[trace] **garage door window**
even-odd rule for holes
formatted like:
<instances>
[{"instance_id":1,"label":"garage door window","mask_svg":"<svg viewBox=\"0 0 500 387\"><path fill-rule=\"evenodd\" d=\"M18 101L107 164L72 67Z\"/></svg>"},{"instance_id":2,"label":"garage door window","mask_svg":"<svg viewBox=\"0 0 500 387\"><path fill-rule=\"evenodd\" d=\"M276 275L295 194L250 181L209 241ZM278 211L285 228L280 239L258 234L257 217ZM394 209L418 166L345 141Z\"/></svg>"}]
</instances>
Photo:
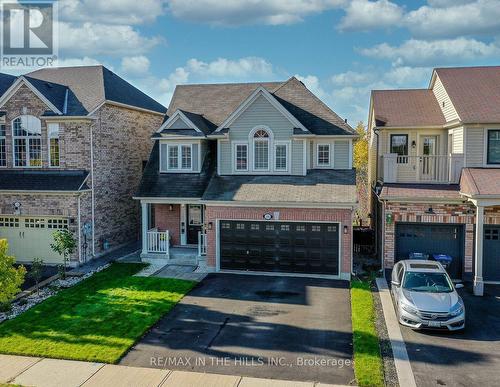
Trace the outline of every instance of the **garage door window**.
<instances>
[{"instance_id":1,"label":"garage door window","mask_svg":"<svg viewBox=\"0 0 500 387\"><path fill-rule=\"evenodd\" d=\"M47 222L47 228L52 229L67 229L68 227L68 220L66 219L48 219Z\"/></svg>"},{"instance_id":2,"label":"garage door window","mask_svg":"<svg viewBox=\"0 0 500 387\"><path fill-rule=\"evenodd\" d=\"M25 221L25 227L28 228L45 228L45 223L44 219L36 218L26 218Z\"/></svg>"},{"instance_id":3,"label":"garage door window","mask_svg":"<svg viewBox=\"0 0 500 387\"><path fill-rule=\"evenodd\" d=\"M10 217L0 217L0 227L19 227L19 220L18 218Z\"/></svg>"},{"instance_id":4,"label":"garage door window","mask_svg":"<svg viewBox=\"0 0 500 387\"><path fill-rule=\"evenodd\" d=\"M297 226L296 227L296 231L303 232L305 232L305 226L303 225L299 225Z\"/></svg>"},{"instance_id":5,"label":"garage door window","mask_svg":"<svg viewBox=\"0 0 500 387\"><path fill-rule=\"evenodd\" d=\"M485 239L490 240L498 240L499 238L499 230L497 229L487 229L484 231L485 237Z\"/></svg>"},{"instance_id":6,"label":"garage door window","mask_svg":"<svg viewBox=\"0 0 500 387\"><path fill-rule=\"evenodd\" d=\"M269 231L274 231L275 227L274 229L274 225L272 225L268 224L267 226L266 224L266 230Z\"/></svg>"},{"instance_id":7,"label":"garage door window","mask_svg":"<svg viewBox=\"0 0 500 387\"><path fill-rule=\"evenodd\" d=\"M316 232L320 232L321 230L321 226L317 225L313 225L311 228L311 231Z\"/></svg>"}]
</instances>

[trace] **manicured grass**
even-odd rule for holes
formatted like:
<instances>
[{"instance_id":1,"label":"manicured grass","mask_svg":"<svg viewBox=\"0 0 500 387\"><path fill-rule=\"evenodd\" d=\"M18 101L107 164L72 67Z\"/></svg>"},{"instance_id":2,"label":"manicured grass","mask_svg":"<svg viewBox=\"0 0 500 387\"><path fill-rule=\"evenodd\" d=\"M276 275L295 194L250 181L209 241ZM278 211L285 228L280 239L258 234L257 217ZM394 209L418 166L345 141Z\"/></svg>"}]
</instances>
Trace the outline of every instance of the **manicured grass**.
<instances>
[{"instance_id":1,"label":"manicured grass","mask_svg":"<svg viewBox=\"0 0 500 387\"><path fill-rule=\"evenodd\" d=\"M115 263L109 268L95 275L73 287L62 291L14 319L0 324L0 353L39 356L68 359L116 363L126 352L159 318L172 309L179 300L194 286L194 282L181 280L144 277L132 277L145 265L139 264L122 264Z\"/></svg>"},{"instance_id":2,"label":"manicured grass","mask_svg":"<svg viewBox=\"0 0 500 387\"><path fill-rule=\"evenodd\" d=\"M356 281L352 281L351 286L351 301L352 315L353 337L355 374L357 381L360 386L384 386L383 365L380 350L379 341L375 326L375 315L372 295L369 282Z\"/></svg>"}]
</instances>

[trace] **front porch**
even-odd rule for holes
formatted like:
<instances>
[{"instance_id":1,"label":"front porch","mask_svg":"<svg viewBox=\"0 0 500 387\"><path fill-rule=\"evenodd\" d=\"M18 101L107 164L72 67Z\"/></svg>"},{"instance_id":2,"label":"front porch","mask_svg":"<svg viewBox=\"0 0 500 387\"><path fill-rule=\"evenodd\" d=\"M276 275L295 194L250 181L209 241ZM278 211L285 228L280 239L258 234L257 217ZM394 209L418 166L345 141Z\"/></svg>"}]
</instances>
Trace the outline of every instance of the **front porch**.
<instances>
[{"instance_id":1,"label":"front porch","mask_svg":"<svg viewBox=\"0 0 500 387\"><path fill-rule=\"evenodd\" d=\"M196 203L154 203L141 201L142 215L142 246L141 259L148 262L183 265L181 264L198 265L203 260L206 253L206 235L204 229L204 206Z\"/></svg>"}]
</instances>

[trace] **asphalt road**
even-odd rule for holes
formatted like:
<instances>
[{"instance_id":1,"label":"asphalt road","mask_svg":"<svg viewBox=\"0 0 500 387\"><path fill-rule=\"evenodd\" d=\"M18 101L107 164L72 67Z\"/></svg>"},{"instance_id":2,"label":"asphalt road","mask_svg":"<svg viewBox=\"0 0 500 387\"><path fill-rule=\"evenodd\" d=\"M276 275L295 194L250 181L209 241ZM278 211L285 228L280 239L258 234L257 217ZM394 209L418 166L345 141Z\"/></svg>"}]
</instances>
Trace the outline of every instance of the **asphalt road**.
<instances>
[{"instance_id":1,"label":"asphalt road","mask_svg":"<svg viewBox=\"0 0 500 387\"><path fill-rule=\"evenodd\" d=\"M129 351L120 364L125 365L184 370L279 379L347 384L354 379L352 363L352 332L349 288L347 282L322 279L223 274L212 274L207 277Z\"/></svg>"}]
</instances>

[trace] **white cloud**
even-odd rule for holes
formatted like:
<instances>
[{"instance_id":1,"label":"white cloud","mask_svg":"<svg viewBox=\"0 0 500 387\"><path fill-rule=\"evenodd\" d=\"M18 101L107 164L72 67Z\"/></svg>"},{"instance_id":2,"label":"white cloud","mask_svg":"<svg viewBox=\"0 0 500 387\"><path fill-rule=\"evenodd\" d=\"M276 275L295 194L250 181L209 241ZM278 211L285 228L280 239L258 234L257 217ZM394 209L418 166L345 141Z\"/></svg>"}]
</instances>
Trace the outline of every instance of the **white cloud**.
<instances>
[{"instance_id":1,"label":"white cloud","mask_svg":"<svg viewBox=\"0 0 500 387\"><path fill-rule=\"evenodd\" d=\"M339 86L355 85L370 82L374 80L376 76L373 72L361 72L353 71L349 70L349 71L342 73L337 74L331 77L330 80L334 85Z\"/></svg>"},{"instance_id":2,"label":"white cloud","mask_svg":"<svg viewBox=\"0 0 500 387\"><path fill-rule=\"evenodd\" d=\"M392 46L386 43L383 43L370 48L361 49L360 51L363 55L376 58L392 60L395 65L402 66L406 65L415 66L430 66L443 65L491 57L500 54L500 49L493 43L488 44L474 39L460 37L455 39L449 39L430 41L411 39L398 46Z\"/></svg>"},{"instance_id":3,"label":"white cloud","mask_svg":"<svg viewBox=\"0 0 500 387\"><path fill-rule=\"evenodd\" d=\"M304 17L337 7L347 2L347 0L241 0L229 0L225 1L217 0L169 0L169 11L177 18L194 22L208 23L214 25L228 25L233 26L251 24L264 24L273 25L290 24L302 21Z\"/></svg>"},{"instance_id":4,"label":"white cloud","mask_svg":"<svg viewBox=\"0 0 500 387\"><path fill-rule=\"evenodd\" d=\"M61 67L80 66L89 66L102 64L103 63L93 58L85 56L86 57L78 58L71 58L59 59L57 63L57 66Z\"/></svg>"},{"instance_id":5,"label":"white cloud","mask_svg":"<svg viewBox=\"0 0 500 387\"><path fill-rule=\"evenodd\" d=\"M380 28L395 27L400 24L403 16L403 8L387 0L367 1L369 0L352 0L345 9L346 14L342 19L338 29L345 31L365 31Z\"/></svg>"},{"instance_id":6,"label":"white cloud","mask_svg":"<svg viewBox=\"0 0 500 387\"><path fill-rule=\"evenodd\" d=\"M163 41L160 37L144 37L130 26L116 25L111 25L92 23L85 23L79 26L64 22L59 22L59 46L61 50L65 55L92 56L102 55L111 56L119 56L128 55L132 53L139 55L144 53Z\"/></svg>"},{"instance_id":7,"label":"white cloud","mask_svg":"<svg viewBox=\"0 0 500 387\"><path fill-rule=\"evenodd\" d=\"M165 0L107 0L103 1L97 0L63 0L59 2L61 20L83 22L91 20L96 23L113 24L130 25L143 24L148 22L152 22L159 16L165 12Z\"/></svg>"},{"instance_id":8,"label":"white cloud","mask_svg":"<svg viewBox=\"0 0 500 387\"><path fill-rule=\"evenodd\" d=\"M404 23L411 32L417 37L451 37L462 36L485 35L491 34L496 35L500 35L500 4L498 0L457 1L445 0L431 2L434 6L424 6L407 14Z\"/></svg>"},{"instance_id":9,"label":"white cloud","mask_svg":"<svg viewBox=\"0 0 500 387\"><path fill-rule=\"evenodd\" d=\"M236 79L243 80L248 78L263 77L269 77L273 75L273 68L271 64L264 59L259 57L245 57L236 60L232 60L224 58L219 58L211 62L204 62L194 58L189 60L188 61L185 68L189 73L193 73L202 78L203 79L209 79L214 78L231 80Z\"/></svg>"},{"instance_id":10,"label":"white cloud","mask_svg":"<svg viewBox=\"0 0 500 387\"><path fill-rule=\"evenodd\" d=\"M323 88L318 77L314 75L300 76L302 75L296 74L295 77L305 84L304 85L318 97L326 102L329 98L328 94Z\"/></svg>"},{"instance_id":11,"label":"white cloud","mask_svg":"<svg viewBox=\"0 0 500 387\"><path fill-rule=\"evenodd\" d=\"M131 75L142 75L148 73L150 66L150 61L146 56L142 55L141 56L123 57L121 63L121 70L125 73Z\"/></svg>"}]
</instances>

